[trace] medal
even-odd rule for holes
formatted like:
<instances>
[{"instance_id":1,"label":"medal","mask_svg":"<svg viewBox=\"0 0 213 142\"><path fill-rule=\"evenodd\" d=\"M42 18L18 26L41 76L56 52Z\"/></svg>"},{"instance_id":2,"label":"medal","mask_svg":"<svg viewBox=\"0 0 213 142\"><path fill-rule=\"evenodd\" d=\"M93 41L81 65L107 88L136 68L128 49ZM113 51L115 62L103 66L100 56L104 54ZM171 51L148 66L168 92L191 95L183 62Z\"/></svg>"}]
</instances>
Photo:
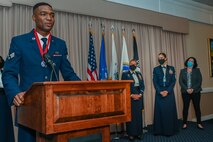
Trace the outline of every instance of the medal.
<instances>
[{"instance_id":1,"label":"medal","mask_svg":"<svg viewBox=\"0 0 213 142\"><path fill-rule=\"evenodd\" d=\"M40 42L36 29L34 29L34 33L35 37L32 38L32 40L36 40L38 47L43 61L43 55L48 52L48 48L50 44L51 38L51 32L48 38L48 40L46 46L44 50L43 49Z\"/></svg>"},{"instance_id":2,"label":"medal","mask_svg":"<svg viewBox=\"0 0 213 142\"><path fill-rule=\"evenodd\" d=\"M40 42L36 29L34 29L34 33L35 37L32 38L32 40L36 40L40 53L41 57L42 57L41 66L43 67L47 67L47 66L44 60L43 55L48 52L48 48L50 44L51 38L51 32L48 38L48 40L46 46L44 50L43 49Z\"/></svg>"},{"instance_id":3,"label":"medal","mask_svg":"<svg viewBox=\"0 0 213 142\"><path fill-rule=\"evenodd\" d=\"M45 61L42 61L41 64L42 67L46 67L46 65Z\"/></svg>"}]
</instances>

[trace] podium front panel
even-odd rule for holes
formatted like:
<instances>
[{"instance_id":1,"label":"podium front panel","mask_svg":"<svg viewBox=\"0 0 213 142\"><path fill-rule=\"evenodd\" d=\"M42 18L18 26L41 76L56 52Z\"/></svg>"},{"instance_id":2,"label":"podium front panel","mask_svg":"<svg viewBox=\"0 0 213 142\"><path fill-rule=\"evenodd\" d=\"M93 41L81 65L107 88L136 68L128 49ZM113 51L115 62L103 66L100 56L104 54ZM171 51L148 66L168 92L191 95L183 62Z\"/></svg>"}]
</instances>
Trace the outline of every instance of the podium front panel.
<instances>
[{"instance_id":1,"label":"podium front panel","mask_svg":"<svg viewBox=\"0 0 213 142\"><path fill-rule=\"evenodd\" d=\"M20 113L23 117L27 113L37 119L35 121L33 120L29 121L20 117L19 123L26 126L36 130L37 131L46 134L52 134L62 132L73 131L104 126L109 125L115 123L119 123L123 122L130 121L131 117L130 100L130 81L96 81L94 82L83 81L79 82L47 82L40 84L36 84L30 89L26 98L28 101L21 109ZM37 103L29 100L33 99L37 98ZM35 109L35 111L29 111ZM37 114L33 113L37 111ZM34 126L38 124L38 126Z\"/></svg>"}]
</instances>

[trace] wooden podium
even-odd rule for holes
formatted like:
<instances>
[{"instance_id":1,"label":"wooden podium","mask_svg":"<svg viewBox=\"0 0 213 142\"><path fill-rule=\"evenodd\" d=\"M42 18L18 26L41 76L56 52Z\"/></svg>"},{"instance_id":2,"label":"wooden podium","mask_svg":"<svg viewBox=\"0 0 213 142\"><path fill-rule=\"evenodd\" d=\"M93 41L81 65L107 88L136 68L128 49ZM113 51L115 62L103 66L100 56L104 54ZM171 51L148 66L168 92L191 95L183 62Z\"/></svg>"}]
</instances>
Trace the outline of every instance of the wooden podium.
<instances>
[{"instance_id":1,"label":"wooden podium","mask_svg":"<svg viewBox=\"0 0 213 142\"><path fill-rule=\"evenodd\" d=\"M18 108L18 123L34 130L37 132L36 137L37 142L67 142L67 140L75 137L79 137L91 134L101 133L102 137L102 142L110 142L110 130L109 128L110 124L120 123L130 121L131 117L130 96L130 81L75 81L71 82L50 82L34 83L25 95L25 101L24 105Z\"/></svg>"}]
</instances>

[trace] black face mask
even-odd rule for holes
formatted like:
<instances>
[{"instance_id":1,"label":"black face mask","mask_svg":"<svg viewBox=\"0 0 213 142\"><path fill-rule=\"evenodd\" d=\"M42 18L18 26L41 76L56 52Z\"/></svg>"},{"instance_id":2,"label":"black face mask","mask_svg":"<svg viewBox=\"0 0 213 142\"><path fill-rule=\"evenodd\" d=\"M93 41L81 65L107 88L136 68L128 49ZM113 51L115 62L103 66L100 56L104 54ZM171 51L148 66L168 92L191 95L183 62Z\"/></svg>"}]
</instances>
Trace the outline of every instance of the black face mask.
<instances>
[{"instance_id":1,"label":"black face mask","mask_svg":"<svg viewBox=\"0 0 213 142\"><path fill-rule=\"evenodd\" d=\"M4 64L4 60L1 60L0 63L0 69L3 68Z\"/></svg>"},{"instance_id":2,"label":"black face mask","mask_svg":"<svg viewBox=\"0 0 213 142\"><path fill-rule=\"evenodd\" d=\"M163 65L165 63L165 59L159 59L158 61L160 65Z\"/></svg>"},{"instance_id":3,"label":"black face mask","mask_svg":"<svg viewBox=\"0 0 213 142\"><path fill-rule=\"evenodd\" d=\"M129 66L132 71L133 71L137 68L136 67L135 65L131 65Z\"/></svg>"}]
</instances>

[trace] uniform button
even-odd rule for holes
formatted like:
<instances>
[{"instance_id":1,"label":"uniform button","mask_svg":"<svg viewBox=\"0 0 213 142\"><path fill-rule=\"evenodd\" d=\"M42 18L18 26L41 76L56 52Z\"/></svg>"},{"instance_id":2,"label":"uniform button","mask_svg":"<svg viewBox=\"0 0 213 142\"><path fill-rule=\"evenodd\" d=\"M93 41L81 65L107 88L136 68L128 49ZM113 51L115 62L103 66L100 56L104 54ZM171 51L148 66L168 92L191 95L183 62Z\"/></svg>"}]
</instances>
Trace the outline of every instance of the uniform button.
<instances>
[{"instance_id":1,"label":"uniform button","mask_svg":"<svg viewBox=\"0 0 213 142\"><path fill-rule=\"evenodd\" d=\"M48 78L48 76L45 76L46 81Z\"/></svg>"}]
</instances>

